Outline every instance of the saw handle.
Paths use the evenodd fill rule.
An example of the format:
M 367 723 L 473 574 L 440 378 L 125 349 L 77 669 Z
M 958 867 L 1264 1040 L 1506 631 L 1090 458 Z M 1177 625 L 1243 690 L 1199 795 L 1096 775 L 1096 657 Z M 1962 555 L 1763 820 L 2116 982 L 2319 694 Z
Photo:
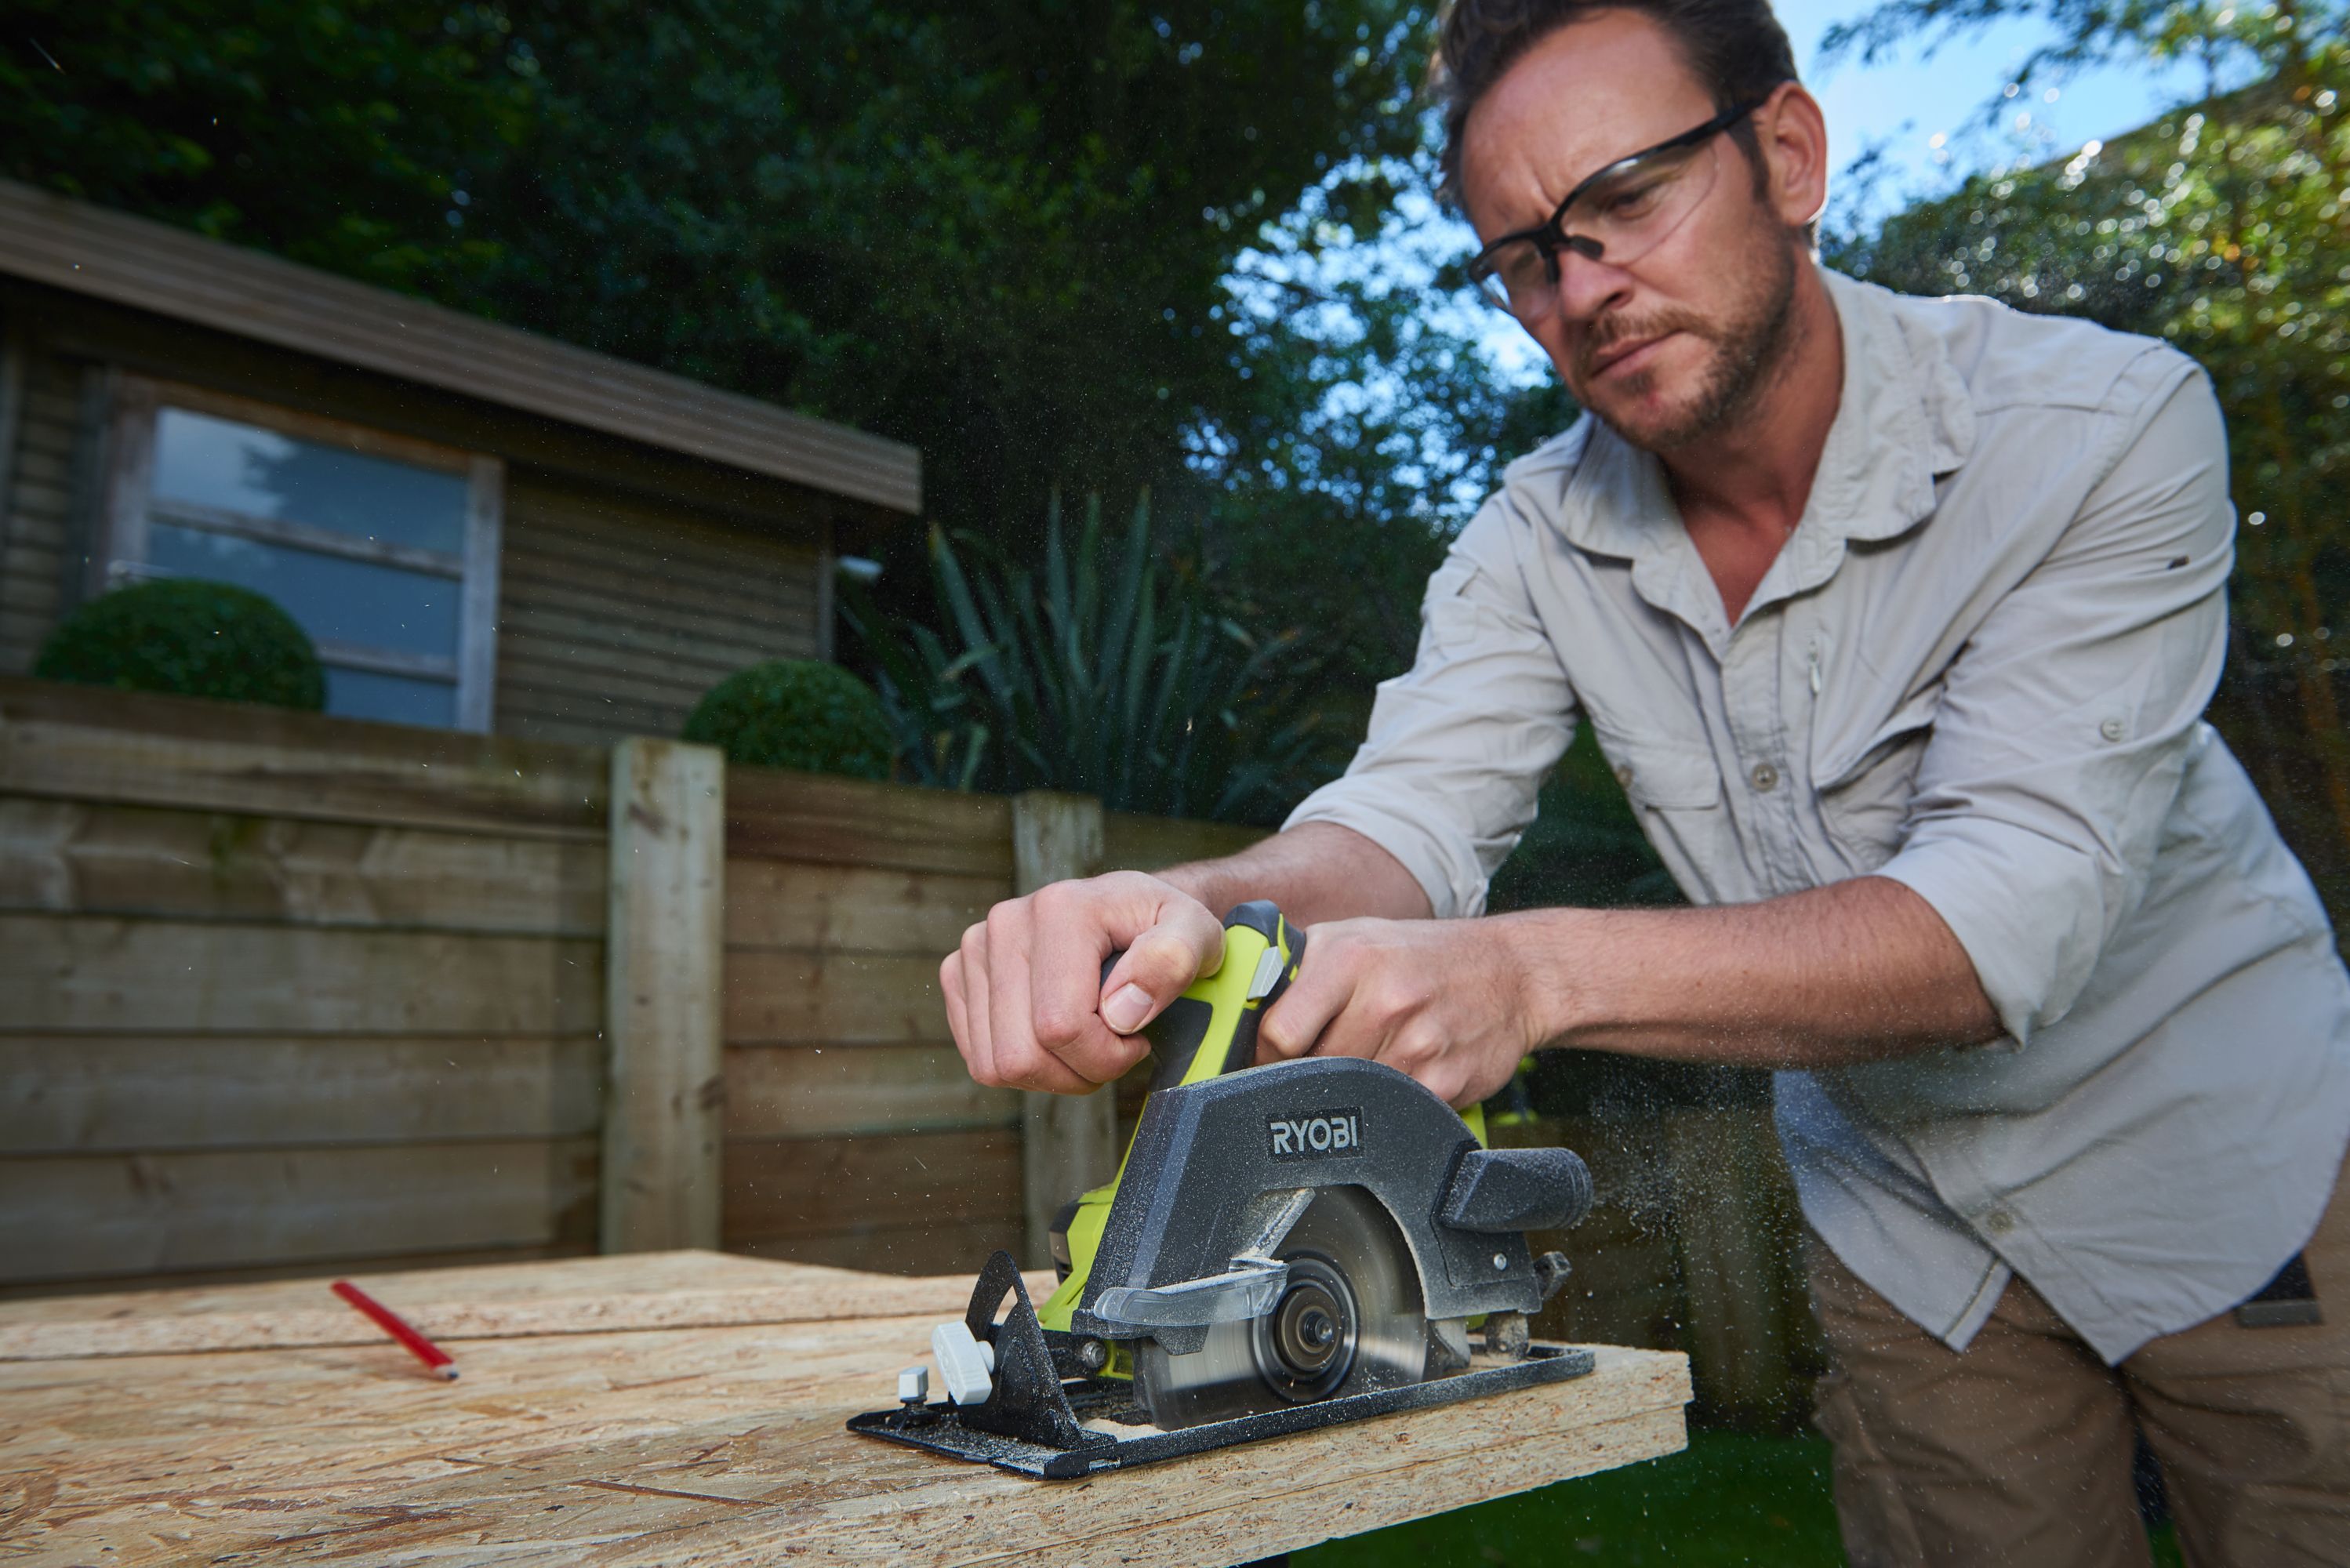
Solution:
M 1236 906 L 1224 919 L 1225 953 L 1217 969 L 1198 980 L 1140 1031 L 1150 1045 L 1156 1062 L 1149 1088 L 1154 1091 L 1239 1070 L 1253 1064 L 1262 1013 L 1284 994 L 1304 956 L 1305 933 L 1286 921 L 1271 901 L 1254 900 Z M 1105 984 L 1124 949 L 1104 960 L 1100 981 Z

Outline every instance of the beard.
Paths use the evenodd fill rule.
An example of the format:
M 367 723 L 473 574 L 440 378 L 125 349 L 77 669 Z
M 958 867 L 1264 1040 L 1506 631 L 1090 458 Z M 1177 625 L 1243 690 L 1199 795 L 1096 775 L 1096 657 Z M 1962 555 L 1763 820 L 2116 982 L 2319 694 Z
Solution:
M 1684 309 L 1664 309 L 1636 317 L 1609 317 L 1596 325 L 1576 356 L 1584 384 L 1589 386 L 1596 355 L 1618 342 L 1645 340 L 1675 331 L 1710 345 L 1712 351 L 1687 394 L 1655 412 L 1634 413 L 1655 393 L 1660 371 L 1647 369 L 1630 372 L 1604 397 L 1577 400 L 1627 443 L 1651 452 L 1671 452 L 1733 426 L 1752 408 L 1785 360 L 1791 345 L 1796 271 L 1792 248 L 1775 233 L 1755 247 L 1758 263 L 1751 286 L 1722 317 L 1710 317 Z

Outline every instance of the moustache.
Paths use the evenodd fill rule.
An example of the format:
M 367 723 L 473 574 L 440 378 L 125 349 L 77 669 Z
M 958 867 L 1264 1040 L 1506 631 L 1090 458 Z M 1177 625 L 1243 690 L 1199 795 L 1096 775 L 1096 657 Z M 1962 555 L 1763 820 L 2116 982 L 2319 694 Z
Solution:
M 1660 311 L 1640 317 L 1610 316 L 1594 323 L 1575 348 L 1575 359 L 1581 377 L 1587 379 L 1596 374 L 1598 357 L 1619 343 L 1652 339 L 1678 331 L 1707 339 L 1715 336 L 1709 322 L 1692 313 L 1677 309 Z

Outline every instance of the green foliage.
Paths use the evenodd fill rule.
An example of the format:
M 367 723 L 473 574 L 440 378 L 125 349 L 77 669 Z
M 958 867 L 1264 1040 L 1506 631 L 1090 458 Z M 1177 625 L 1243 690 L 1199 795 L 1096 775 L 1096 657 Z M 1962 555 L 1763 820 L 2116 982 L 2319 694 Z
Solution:
M 317 711 L 325 701 L 324 673 L 309 637 L 271 599 L 245 588 L 192 579 L 172 578 L 130 585 L 83 605 L 55 629 L 38 656 L 33 673 L 40 679 Z
M 546 106 L 524 152 L 503 166 L 477 210 L 508 256 L 488 285 L 500 313 L 556 335 L 918 443 L 932 514 L 950 526 L 1021 532 L 1055 481 L 1122 488 L 1171 476 L 1180 431 L 1254 395 L 1207 315 L 1235 253 L 1336 161 L 1411 143 L 1418 130 L 1408 112 L 1430 6 L 1402 0 L 1171 0 L 1146 8 L 1098 0 L 691 0 L 651 9 L 627 0 L 578 0 L 520 25 L 546 65 Z M 1053 462 L 1078 452 L 1087 472 L 1055 475 Z
M 1313 721 L 1291 718 L 1291 637 L 1259 639 L 1210 607 L 1196 585 L 1170 579 L 1152 553 L 1148 494 L 1139 501 L 1122 543 L 1104 537 L 1098 497 L 1090 498 L 1074 549 L 1066 544 L 1057 495 L 1048 509 L 1042 570 L 1031 570 L 974 541 L 972 566 L 943 531 L 931 533 L 932 578 L 946 636 L 910 618 L 884 622 L 868 603 L 849 613 L 880 670 L 879 685 L 913 774 L 934 786 L 1005 792 L 1041 787 L 1096 794 L 1110 808 L 1170 816 L 1274 822 L 1313 784 Z
M 1087 453 L 1089 484 L 1179 479 L 1181 431 L 1246 410 L 1259 393 L 1209 312 L 1255 228 L 1349 160 L 1409 149 L 1419 131 L 1409 104 L 1425 57 L 1429 0 L 1168 0 L 1146 9 L 1107 0 L 687 0 L 651 8 L 622 0 L 127 0 L 101 5 L 21 0 L 0 47 L 0 163 L 11 176 L 186 225 L 919 444 L 935 513 L 951 527 L 1028 527 L 1055 475 L 1035 454 Z M 1383 190 L 1347 186 L 1337 202 L 1385 200 Z
M 1571 424 L 1576 410 L 1546 369 L 1535 384 L 1498 365 L 1479 337 L 1492 312 L 1461 286 L 1460 231 L 1425 196 L 1436 175 L 1423 148 L 1410 155 L 1339 169 L 1258 235 L 1226 283 L 1226 299 L 1211 312 L 1258 390 L 1253 403 L 1186 434 L 1194 473 L 1211 485 L 1199 566 L 1236 618 L 1253 627 L 1300 629 L 1301 678 L 1333 736 L 1361 733 L 1375 683 L 1409 667 L 1415 652 L 1423 589 L 1451 536 L 1497 485 L 1503 466 Z
M 888 778 L 897 745 L 880 700 L 869 686 L 837 665 L 816 660 L 777 659 L 754 665 L 724 678 L 703 695 L 684 724 L 683 740 L 720 747 L 732 763 L 876 779 Z
M 446 286 L 487 262 L 488 250 L 462 229 L 463 171 L 493 162 L 520 137 L 535 101 L 529 48 L 511 38 L 512 22 L 492 5 L 433 0 L 13 0 L 0 53 L 0 170 L 11 177 L 392 287 Z
M 1920 293 L 1986 292 L 2025 309 L 2068 311 L 2168 339 L 2209 369 L 2230 424 L 2233 493 L 2242 519 L 2231 597 L 2236 642 L 2212 715 L 2248 765 L 2341 922 L 2350 919 L 2350 741 L 2342 725 L 2345 661 L 2330 650 L 2337 633 L 2350 632 L 2350 535 L 2339 502 L 2350 470 L 2350 61 L 2340 5 L 2227 14 L 2193 7 L 2152 13 L 2083 12 L 2076 23 L 2104 57 L 2209 54 L 2261 75 L 2254 84 L 2174 112 L 2139 132 L 2056 164 L 1984 176 L 1832 248 L 1832 260 L 1884 284 Z M 1875 16 L 1919 18 L 1942 0 L 1903 0 Z

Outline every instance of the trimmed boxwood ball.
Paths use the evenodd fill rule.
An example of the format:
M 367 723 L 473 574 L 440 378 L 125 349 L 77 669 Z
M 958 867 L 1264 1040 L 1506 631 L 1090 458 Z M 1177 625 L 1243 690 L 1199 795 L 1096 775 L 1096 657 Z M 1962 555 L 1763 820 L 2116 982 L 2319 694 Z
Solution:
M 165 578 L 129 585 L 80 606 L 47 639 L 33 670 L 37 678 L 127 690 L 256 703 L 314 711 L 325 706 L 325 676 L 311 639 L 289 615 L 265 596 L 238 587 L 188 578 Z
M 889 777 L 896 747 L 879 697 L 863 681 L 837 665 L 813 660 L 778 659 L 752 666 L 721 680 L 702 698 L 685 724 L 682 739 L 720 747 L 732 763 L 879 779 Z

